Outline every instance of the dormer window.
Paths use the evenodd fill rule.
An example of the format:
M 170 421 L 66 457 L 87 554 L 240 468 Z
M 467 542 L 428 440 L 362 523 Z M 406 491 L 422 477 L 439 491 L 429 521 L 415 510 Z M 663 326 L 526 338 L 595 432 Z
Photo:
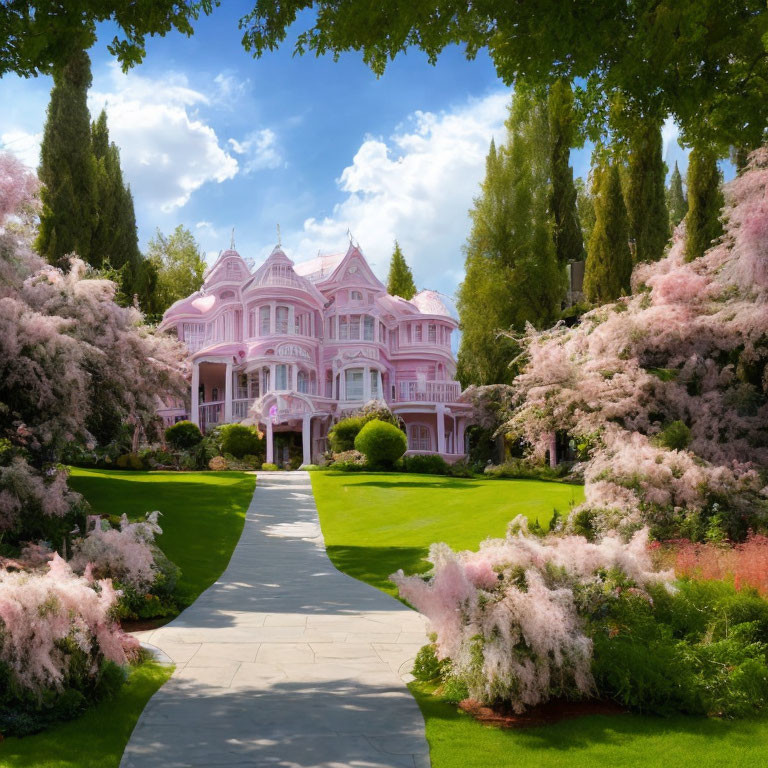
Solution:
M 350 297 L 351 301 L 357 303 L 361 303 L 363 298 L 361 291 L 355 290 L 351 290 Z

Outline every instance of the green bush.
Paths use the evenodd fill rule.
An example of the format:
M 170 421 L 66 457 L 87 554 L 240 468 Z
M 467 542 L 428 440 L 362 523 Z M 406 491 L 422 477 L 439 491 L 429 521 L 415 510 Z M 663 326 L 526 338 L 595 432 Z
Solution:
M 434 454 L 418 454 L 404 457 L 403 462 L 403 469 L 405 472 L 426 474 L 445 475 L 449 473 L 449 465 L 441 456 Z
M 222 453 L 229 454 L 241 460 L 246 455 L 264 454 L 264 439 L 259 437 L 257 428 L 235 423 L 222 426 L 220 430 Z
M 197 445 L 204 438 L 198 426 L 192 422 L 187 420 L 180 421 L 166 429 L 165 436 L 167 443 L 177 450 L 187 450 Z
M 391 469 L 395 463 L 407 451 L 407 439 L 405 434 L 397 427 L 389 423 L 377 420 L 372 420 L 363 427 L 355 439 L 355 449 L 365 454 L 369 467 Z
M 354 449 L 355 439 L 364 425 L 362 418 L 350 417 L 341 420 L 333 426 L 328 435 L 329 444 L 333 453 L 342 453 Z
M 442 661 L 438 660 L 436 650 L 434 643 L 430 643 L 422 647 L 417 654 L 411 673 L 416 679 L 425 682 L 431 682 L 440 679 L 444 674 L 450 662 L 447 660 Z
M 691 430 L 686 426 L 684 422 L 678 420 L 670 423 L 658 434 L 657 440 L 660 445 L 671 450 L 683 450 L 687 448 L 691 440 Z
M 118 457 L 115 463 L 119 469 L 140 470 L 145 469 L 145 465 L 140 456 L 135 453 L 127 453 L 129 454 L 124 454 Z
M 273 463 L 263 463 L 261 466 L 262 471 L 277 471 L 278 469 L 277 465 Z
M 448 470 L 448 474 L 453 477 L 470 478 L 474 476 L 474 473 L 472 468 L 468 462 L 464 460 L 461 460 L 449 465 Z

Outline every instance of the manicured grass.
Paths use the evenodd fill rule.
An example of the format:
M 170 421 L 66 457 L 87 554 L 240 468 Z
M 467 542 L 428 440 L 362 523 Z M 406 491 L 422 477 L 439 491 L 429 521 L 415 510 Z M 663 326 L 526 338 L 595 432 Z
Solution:
M 5 768 L 117 768 L 130 735 L 147 701 L 171 675 L 173 667 L 159 665 L 153 662 L 146 662 L 132 669 L 128 680 L 114 698 L 102 702 L 78 719 L 55 726 L 42 733 L 22 739 L 10 738 L 0 743 L 0 767 Z
M 454 479 L 404 474 L 342 474 L 314 472 L 312 482 L 329 556 L 339 569 L 386 592 L 395 594 L 387 575 L 400 568 L 412 573 L 422 571 L 429 565 L 423 559 L 430 543 L 441 540 L 458 549 L 474 548 L 486 536 L 503 536 L 507 522 L 520 512 L 546 525 L 554 507 L 565 512 L 571 500 L 580 502 L 583 489 L 567 485 L 519 480 Z M 428 686 L 414 682 L 410 687 L 424 715 L 433 768 L 696 768 L 746 768 L 768 765 L 768 719 L 729 721 L 715 719 L 678 717 L 665 718 L 630 715 L 583 717 L 548 726 L 522 730 L 504 730 L 483 725 L 435 695 Z
M 312 472 L 311 478 L 329 557 L 337 568 L 395 596 L 397 591 L 387 577 L 400 568 L 409 573 L 422 572 L 430 567 L 425 558 L 432 542 L 444 542 L 458 550 L 474 548 L 487 536 L 502 537 L 510 521 L 520 513 L 539 521 L 546 529 L 555 508 L 565 514 L 571 504 L 583 501 L 583 488 L 579 486 L 532 480 L 502 480 L 470 479 L 399 473 L 346 473 Z
M 94 513 L 117 515 L 127 514 L 130 519 L 142 518 L 146 512 L 157 510 L 161 512 L 160 523 L 164 533 L 156 539 L 163 552 L 181 568 L 182 574 L 178 588 L 181 603 L 189 604 L 218 578 L 226 567 L 241 533 L 255 484 L 255 476 L 239 472 L 138 472 L 72 468 L 70 486 L 82 494 L 91 505 Z

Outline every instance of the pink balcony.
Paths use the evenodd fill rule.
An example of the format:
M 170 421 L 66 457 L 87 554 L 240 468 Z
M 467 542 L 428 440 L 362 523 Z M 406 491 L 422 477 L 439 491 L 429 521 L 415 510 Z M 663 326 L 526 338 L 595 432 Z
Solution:
M 397 383 L 396 394 L 396 402 L 418 402 L 451 403 L 457 402 L 461 393 L 461 386 L 459 382 L 453 381 L 402 381 Z

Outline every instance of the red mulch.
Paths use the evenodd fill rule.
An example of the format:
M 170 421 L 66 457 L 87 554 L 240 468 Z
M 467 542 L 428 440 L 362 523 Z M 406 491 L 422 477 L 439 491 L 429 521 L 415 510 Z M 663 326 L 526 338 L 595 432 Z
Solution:
M 624 714 L 628 711 L 615 702 L 595 700 L 571 701 L 561 699 L 551 700 L 544 704 L 531 708 L 520 714 L 516 713 L 507 705 L 486 706 L 473 699 L 464 699 L 458 706 L 477 720 L 482 723 L 503 728 L 525 728 L 552 724 L 568 719 L 591 715 L 611 715 Z

